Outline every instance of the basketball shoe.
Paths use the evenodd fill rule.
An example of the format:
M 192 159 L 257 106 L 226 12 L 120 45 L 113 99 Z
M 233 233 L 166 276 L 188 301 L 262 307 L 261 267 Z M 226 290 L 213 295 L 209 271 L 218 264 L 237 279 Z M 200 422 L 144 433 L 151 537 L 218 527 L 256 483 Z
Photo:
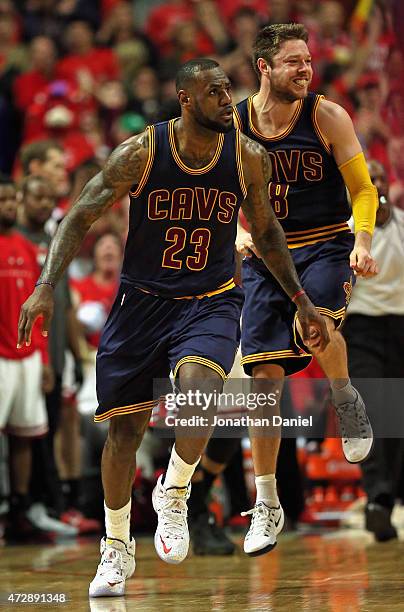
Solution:
M 135 542 L 134 538 L 127 544 L 118 539 L 102 537 L 100 545 L 101 560 L 98 566 L 96 575 L 90 584 L 89 589 L 89 597 L 122 596 L 125 592 L 125 580 L 133 575 L 135 568 Z
M 186 487 L 170 487 L 166 489 L 162 481 L 163 475 L 161 475 L 158 480 L 152 494 L 152 499 L 153 507 L 158 516 L 158 524 L 154 538 L 154 542 L 157 553 L 162 560 L 168 563 L 177 564 L 183 561 L 187 555 L 189 546 L 189 535 L 187 517 L 187 500 L 190 494 L 190 484 Z
M 372 448 L 373 442 L 373 435 L 372 428 L 367 415 L 365 405 L 363 400 L 359 393 L 355 390 L 357 395 L 354 401 L 341 404 L 335 406 L 336 413 L 339 420 L 340 431 L 342 438 L 342 447 L 345 457 L 349 463 L 356 463 L 364 461 L 368 456 Z
M 244 552 L 250 556 L 258 556 L 266 553 L 272 550 L 277 545 L 276 537 L 282 529 L 284 524 L 284 513 L 280 504 L 276 507 L 269 507 L 263 502 L 259 502 L 255 504 L 254 508 L 246 512 L 241 513 L 242 516 L 251 515 L 251 524 L 244 541 Z

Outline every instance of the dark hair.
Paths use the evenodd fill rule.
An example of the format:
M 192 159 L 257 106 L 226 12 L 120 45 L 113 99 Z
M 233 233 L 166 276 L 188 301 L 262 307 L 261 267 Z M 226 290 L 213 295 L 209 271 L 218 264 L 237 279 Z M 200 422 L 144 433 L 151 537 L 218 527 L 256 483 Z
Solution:
M 0 172 L 0 185 L 11 185 L 15 187 L 15 183 L 13 179 L 11 177 Z
M 220 66 L 215 60 L 204 58 L 197 58 L 189 61 L 183 64 L 179 69 L 176 75 L 176 90 L 177 92 L 185 87 L 190 81 L 194 80 L 199 72 L 207 70 L 211 70 Z
M 29 144 L 24 147 L 21 152 L 20 157 L 24 175 L 25 174 L 29 174 L 30 170 L 29 168 L 31 161 L 36 160 L 43 162 L 47 161 L 47 156 L 49 151 L 54 149 L 58 150 L 62 152 L 63 148 L 56 142 L 51 140 L 41 140 Z
M 258 33 L 253 46 L 253 68 L 260 77 L 260 72 L 257 66 L 257 60 L 261 57 L 267 61 L 271 67 L 273 58 L 279 51 L 281 44 L 288 40 L 302 40 L 307 43 L 308 41 L 308 32 L 303 24 L 295 23 L 289 23 L 287 24 L 275 24 L 264 27 Z
M 49 187 L 50 185 L 48 180 L 41 176 L 35 175 L 29 175 L 24 177 L 19 185 L 19 189 L 23 196 L 25 197 L 31 184 L 36 182 L 40 183 Z M 56 197 L 52 189 L 52 196 L 55 200 Z

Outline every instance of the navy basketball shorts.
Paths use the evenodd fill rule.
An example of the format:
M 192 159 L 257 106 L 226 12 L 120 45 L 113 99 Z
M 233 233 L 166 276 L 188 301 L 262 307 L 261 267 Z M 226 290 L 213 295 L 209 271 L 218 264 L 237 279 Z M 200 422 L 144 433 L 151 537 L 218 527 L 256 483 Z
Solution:
M 217 372 L 224 380 L 231 369 L 240 340 L 240 318 L 243 301 L 243 291 L 237 287 L 211 297 L 186 299 L 163 299 L 140 290 L 123 281 L 102 335 L 98 351 L 96 364 L 98 405 L 94 420 L 102 421 L 114 416 L 150 410 L 159 398 L 154 396 L 153 379 L 168 379 L 171 370 L 176 375 L 182 364 L 192 362 L 207 366 Z
M 242 270 L 242 278 L 245 300 L 243 311 L 241 339 L 242 363 L 245 373 L 251 376 L 254 366 L 267 363 L 280 365 L 288 376 L 302 370 L 310 363 L 312 357 L 297 331 L 296 324 L 296 307 L 261 261 L 253 262 L 245 257 Z M 335 322 L 336 328 L 340 326 L 345 316 L 355 278 L 349 264 L 349 256 L 354 244 L 354 235 L 347 233 L 334 239 L 289 250 L 294 262 L 303 288 L 319 312 L 332 318 Z

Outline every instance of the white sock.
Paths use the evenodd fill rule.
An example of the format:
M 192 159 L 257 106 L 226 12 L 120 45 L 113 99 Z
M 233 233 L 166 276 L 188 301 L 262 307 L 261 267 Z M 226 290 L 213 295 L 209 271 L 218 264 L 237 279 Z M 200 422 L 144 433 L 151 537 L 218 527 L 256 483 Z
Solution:
M 264 502 L 268 506 L 275 507 L 279 505 L 279 501 L 277 493 L 276 485 L 276 481 L 275 474 L 264 474 L 266 475 L 257 476 L 255 477 L 256 491 L 256 503 L 260 502 Z
M 126 543 L 130 543 L 130 526 L 131 504 L 131 498 L 126 505 L 120 509 L 114 510 L 108 509 L 104 501 L 106 535 L 108 538 L 118 539 Z
M 186 463 L 177 453 L 174 446 L 173 446 L 167 470 L 165 474 L 164 485 L 165 488 L 176 487 L 187 487 L 200 460 L 200 458 L 193 464 Z
M 340 388 L 334 386 L 333 382 L 331 382 L 332 398 L 336 405 L 344 404 L 347 403 L 351 403 L 355 401 L 358 395 L 355 389 L 352 385 L 350 379 L 348 379 L 348 383 L 344 387 Z

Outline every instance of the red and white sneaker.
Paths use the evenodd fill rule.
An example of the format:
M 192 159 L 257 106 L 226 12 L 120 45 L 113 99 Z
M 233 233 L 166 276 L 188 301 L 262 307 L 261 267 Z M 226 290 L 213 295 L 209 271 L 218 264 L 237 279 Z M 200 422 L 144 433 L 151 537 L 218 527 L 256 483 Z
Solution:
M 125 581 L 132 576 L 135 570 L 135 540 L 131 537 L 131 541 L 127 544 L 118 539 L 102 537 L 100 546 L 101 560 L 98 566 L 96 575 L 90 584 L 89 589 L 89 597 L 123 596 L 125 592 Z
M 80 535 L 81 534 L 98 533 L 102 531 L 102 526 L 101 522 L 95 519 L 88 518 L 84 516 L 82 512 L 74 508 L 70 508 L 62 514 L 60 518 L 63 523 L 70 525 L 77 528 Z
M 155 548 L 160 558 L 167 563 L 177 564 L 183 561 L 187 555 L 189 547 L 189 535 L 187 517 L 187 500 L 190 494 L 190 485 L 181 488 L 171 487 L 166 489 L 162 483 L 162 476 L 160 476 L 153 491 L 152 498 L 153 507 L 158 516 L 158 524 L 154 539 Z

